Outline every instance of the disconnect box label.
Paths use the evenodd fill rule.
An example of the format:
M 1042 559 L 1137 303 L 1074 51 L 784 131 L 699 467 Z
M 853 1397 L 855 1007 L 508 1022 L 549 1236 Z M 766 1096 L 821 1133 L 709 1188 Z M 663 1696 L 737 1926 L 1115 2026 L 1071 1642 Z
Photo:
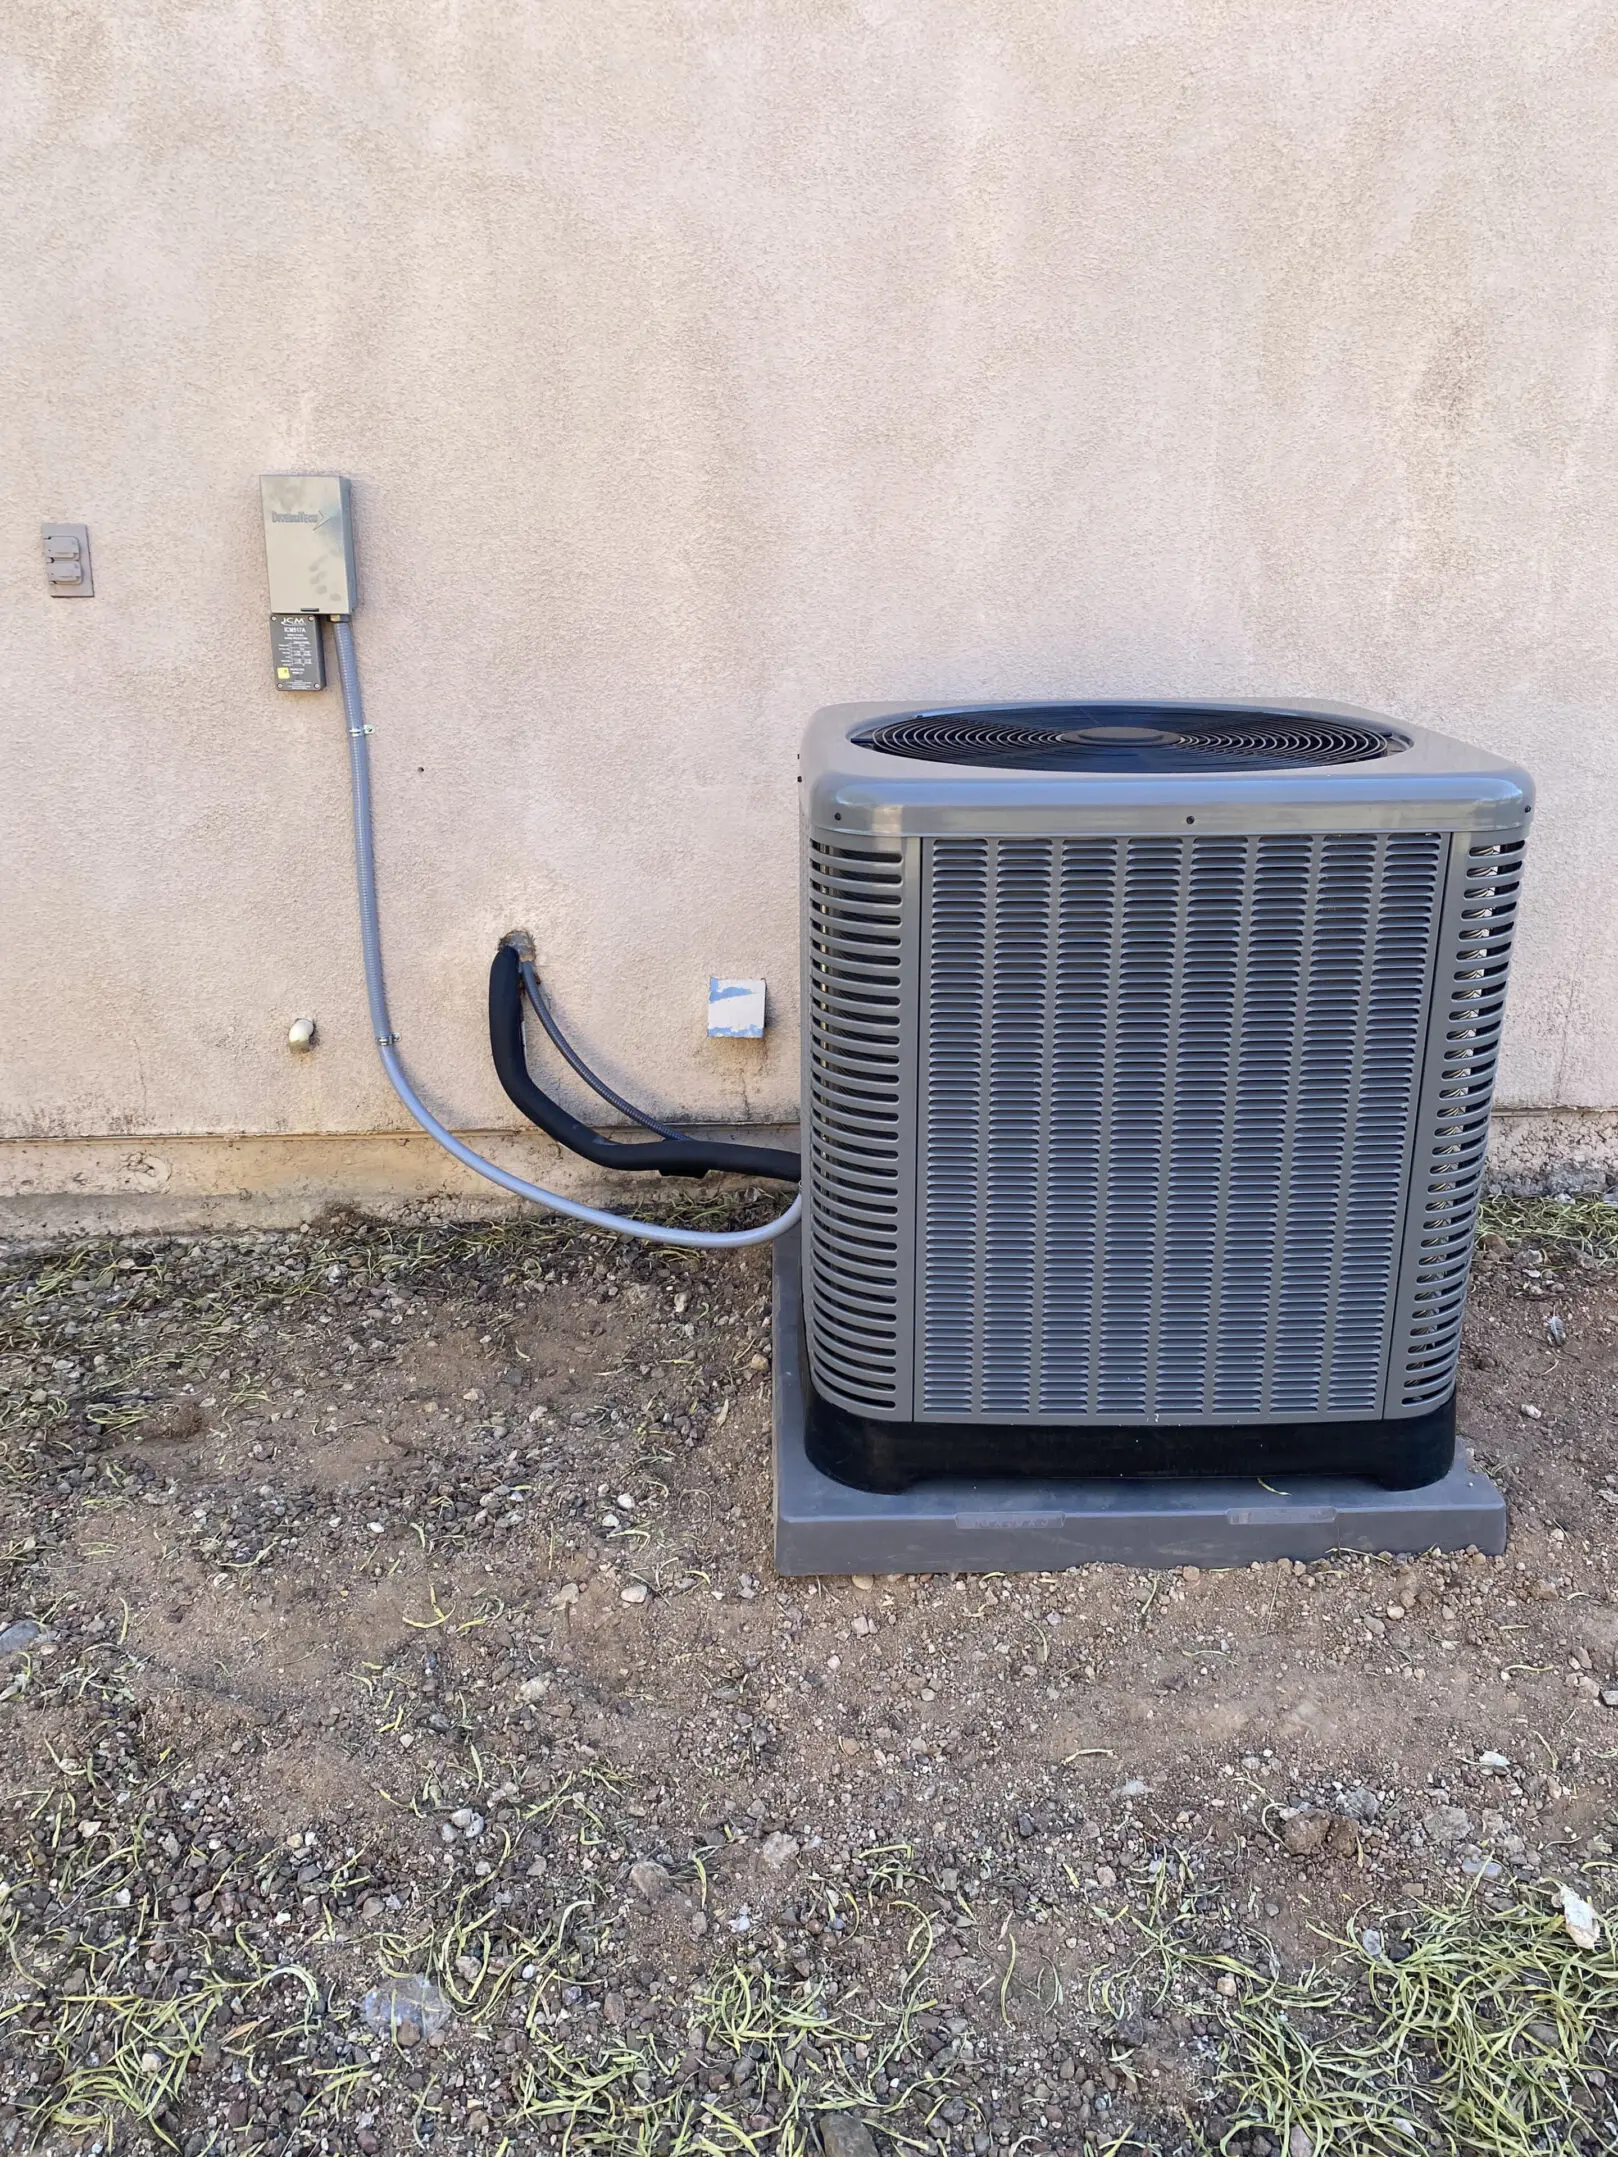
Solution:
M 288 691 L 323 690 L 325 683 L 320 617 L 310 614 L 273 614 L 271 618 L 273 662 L 276 688 Z

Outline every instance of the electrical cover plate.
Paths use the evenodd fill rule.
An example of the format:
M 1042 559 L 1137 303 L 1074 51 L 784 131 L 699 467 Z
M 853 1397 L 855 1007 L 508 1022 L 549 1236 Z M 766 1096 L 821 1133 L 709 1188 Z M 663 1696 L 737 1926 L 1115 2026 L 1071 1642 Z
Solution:
M 271 615 L 348 615 L 354 612 L 357 593 L 349 482 L 335 474 L 264 475 L 261 488 Z
M 47 524 L 41 528 L 48 587 L 52 597 L 93 596 L 94 590 L 87 527 L 81 524 Z

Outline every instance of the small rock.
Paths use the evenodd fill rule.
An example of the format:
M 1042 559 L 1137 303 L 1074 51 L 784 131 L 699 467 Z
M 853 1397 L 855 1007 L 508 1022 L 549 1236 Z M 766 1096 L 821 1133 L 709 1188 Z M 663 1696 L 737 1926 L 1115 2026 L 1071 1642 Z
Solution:
M 1330 1817 L 1321 1812 L 1306 1810 L 1294 1814 L 1282 1823 L 1280 1833 L 1281 1841 L 1290 1854 L 1299 1857 L 1314 1857 L 1326 1846 L 1332 1825 Z
M 1330 1854 L 1338 1859 L 1350 1860 L 1358 1855 L 1360 1841 L 1358 1827 L 1352 1819 L 1340 1816 L 1331 1822 L 1327 1840 Z
M 860 2119 L 850 2113 L 828 2112 L 821 2115 L 819 2125 L 821 2145 L 826 2157 L 879 2157 L 870 2131 Z
M 1360 1785 L 1349 1790 L 1341 1797 L 1339 1808 L 1344 1817 L 1362 1824 L 1367 1823 L 1375 1817 L 1379 1809 L 1379 1800 L 1375 1792 L 1366 1786 Z
M 662 1864 L 649 1860 L 640 1860 L 631 1866 L 629 1876 L 632 1887 L 648 1902 L 656 1901 L 669 1892 L 672 1886 L 672 1879 L 669 1872 Z
M 1291 2130 L 1288 2142 L 1287 2157 L 1314 2157 L 1314 2142 L 1307 2130 L 1300 2124 L 1295 2124 Z
M 45 1628 L 30 1618 L 22 1618 L 9 1623 L 0 1633 L 0 1659 L 23 1653 L 45 1639 Z
M 800 1845 L 796 1838 L 784 1833 L 778 1832 L 771 1834 L 762 1845 L 760 1854 L 764 1863 L 773 1870 L 780 1871 L 799 1855 Z
M 481 1814 L 470 1808 L 463 1807 L 456 1810 L 451 1816 L 451 1824 L 469 1840 L 477 1839 L 484 1833 L 485 1821 Z
M 1479 1754 L 1478 1765 L 1487 1772 L 1495 1773 L 1508 1771 L 1511 1765 L 1508 1757 L 1496 1751 L 1487 1751 Z
M 1234 1974 L 1226 1972 L 1218 1978 L 1215 1990 L 1220 1997 L 1230 1999 L 1238 1996 L 1238 1983 Z
M 620 1601 L 627 1605 L 642 1605 L 649 1599 L 650 1589 L 645 1582 L 634 1582 L 620 1590 Z
M 1565 1926 L 1575 1945 L 1584 1951 L 1592 1951 L 1600 1942 L 1601 1922 L 1593 1906 L 1568 1886 L 1562 1885 L 1559 1892 Z
M 1149 1785 L 1141 1778 L 1132 1778 L 1119 1785 L 1115 1795 L 1124 1798 L 1138 1798 L 1149 1794 Z
M 1560 1316 L 1552 1314 L 1547 1320 L 1546 1329 L 1547 1338 L 1552 1345 L 1558 1347 L 1564 1345 L 1567 1335 L 1566 1323 Z
M 1031 1839 L 1037 1832 L 1037 1824 L 1032 1814 L 1025 1811 L 1017 1815 L 1016 1830 L 1020 1838 Z
M 1610 1708 L 1618 1708 L 1618 1687 L 1608 1687 L 1602 1689 L 1599 1696 L 1602 1704 Z
M 1454 1806 L 1445 1806 L 1432 1809 L 1423 1816 L 1421 1825 L 1431 1841 L 1442 1848 L 1463 1843 L 1471 1835 L 1471 1823 L 1465 1810 Z
M 395 1978 L 369 1992 L 361 2002 L 361 2012 L 367 2024 L 380 2034 L 393 2036 L 398 2043 L 407 2047 L 435 2034 L 450 2020 L 449 2000 L 431 1979 L 413 1975 Z
M 1522 1404 L 1521 1409 L 1522 1415 L 1531 1420 L 1539 1420 L 1542 1416 L 1542 1411 L 1537 1405 L 1529 1404 Z
M 857 1573 L 851 1576 L 852 1585 L 857 1589 L 864 1591 L 873 1590 L 875 1585 L 874 1576 L 863 1573 Z

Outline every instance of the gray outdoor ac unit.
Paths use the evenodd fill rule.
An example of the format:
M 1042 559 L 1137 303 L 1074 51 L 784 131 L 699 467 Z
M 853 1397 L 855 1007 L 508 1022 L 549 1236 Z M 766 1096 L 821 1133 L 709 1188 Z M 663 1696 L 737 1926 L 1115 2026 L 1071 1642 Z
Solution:
M 1406 1488 L 1442 1475 L 1453 1459 L 1455 1372 L 1532 789 L 1520 768 L 1431 732 L 1338 706 L 1045 704 L 945 710 L 857 704 L 819 713 L 804 749 L 805 1291 L 811 1457 L 841 1480 L 887 1490 L 936 1474 L 1354 1473 Z

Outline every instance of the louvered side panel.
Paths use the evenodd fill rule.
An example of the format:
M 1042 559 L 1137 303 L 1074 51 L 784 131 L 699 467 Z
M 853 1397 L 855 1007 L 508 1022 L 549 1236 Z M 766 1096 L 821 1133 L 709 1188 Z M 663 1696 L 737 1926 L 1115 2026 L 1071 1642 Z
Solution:
M 986 1257 L 984 1233 L 988 1163 L 984 1143 L 986 1118 L 985 1047 L 990 1021 L 989 982 L 991 841 L 962 840 L 924 848 L 924 915 L 927 958 L 921 970 L 919 1027 L 927 1080 L 921 1196 L 926 1238 L 926 1261 L 921 1293 L 920 1328 L 926 1349 L 922 1407 L 940 1417 L 971 1411 L 979 1393 L 983 1343 L 979 1312 Z
M 1268 1310 L 1263 1412 L 1270 1414 L 1379 1414 L 1383 1399 L 1411 1134 L 1428 1006 L 1433 926 L 1438 912 L 1445 845 L 1436 835 L 1332 835 L 1312 841 L 1307 922 L 1288 1071 L 1282 1213 L 1277 1267 Z
M 1119 895 L 1124 869 L 1124 851 L 1116 840 L 1069 840 L 1055 850 L 1054 890 L 1056 910 L 1050 962 L 1049 1017 L 1040 1051 L 1050 1063 L 1044 1081 L 1049 1113 L 1042 1211 L 1042 1263 L 1038 1288 L 1040 1327 L 1036 1411 L 1092 1396 L 1095 1365 L 1094 1319 L 1102 1277 L 1099 1228 L 1108 1194 L 1105 1141 L 1112 1115 L 1116 1069 L 1111 1053 L 1118 1013 L 1112 990 L 1118 977 L 1122 930 Z
M 805 865 L 805 1068 L 806 1316 L 814 1381 L 825 1398 L 862 1412 L 908 1413 L 910 1392 L 913 1166 L 913 1034 L 907 954 L 913 942 L 914 849 L 810 838 Z
M 1164 1178 L 1157 1223 L 1159 1274 L 1153 1298 L 1148 1362 L 1150 1392 L 1167 1415 L 1196 1416 L 1208 1409 L 1217 1380 L 1221 1284 L 1230 1211 L 1229 1142 L 1238 1101 L 1235 1053 L 1251 931 L 1253 842 L 1235 837 L 1204 840 L 1189 849 L 1173 933 L 1181 958 L 1177 982 L 1174 1068 L 1164 1106 Z
M 1454 1385 L 1477 1208 L 1482 1182 L 1525 846 L 1521 837 L 1456 836 L 1440 955 L 1428 1076 L 1417 1148 L 1397 1358 L 1388 1400 L 1415 1409 L 1443 1402 Z
M 1329 1296 L 1331 1378 L 1325 1404 L 1333 1413 L 1385 1412 L 1390 1339 L 1401 1251 L 1409 1215 L 1414 1129 L 1431 1007 L 1440 914 L 1450 840 L 1441 834 L 1399 834 L 1384 840 L 1369 931 L 1369 968 L 1359 1042 L 1346 1174 L 1336 1221 Z M 1374 1360 L 1383 1375 L 1374 1395 L 1368 1398 L 1354 1375 Z
M 1380 1413 L 1446 840 L 1432 834 L 928 842 L 923 877 L 921 1103 L 921 1412 L 1116 1420 Z

